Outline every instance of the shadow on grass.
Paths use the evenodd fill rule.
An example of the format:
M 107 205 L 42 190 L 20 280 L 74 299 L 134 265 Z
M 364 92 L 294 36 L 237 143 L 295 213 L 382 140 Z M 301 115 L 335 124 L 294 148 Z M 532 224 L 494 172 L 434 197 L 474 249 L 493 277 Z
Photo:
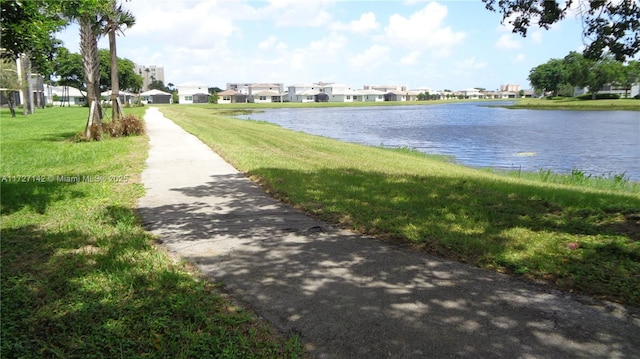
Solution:
M 451 262 L 376 240 L 331 228 L 271 199 L 241 175 L 218 175 L 202 186 L 172 189 L 185 197 L 180 204 L 139 208 L 147 227 L 161 235 L 166 245 L 197 265 L 205 272 L 252 306 L 263 316 L 282 328 L 300 334 L 309 344 L 312 354 L 329 357 L 521 357 L 609 357 L 614 352 L 625 358 L 640 355 L 636 334 L 639 328 L 631 313 L 614 305 L 595 302 L 585 306 L 571 296 L 512 280 L 503 275 Z M 261 169 L 251 173 L 271 184 L 299 184 L 285 194 L 274 185 L 268 190 L 285 200 L 301 203 L 303 208 L 321 219 L 355 228 L 365 233 L 380 234 L 393 226 L 383 224 L 389 220 L 398 228 L 411 228 L 411 220 L 419 217 L 423 223 L 412 236 L 451 256 L 465 250 L 464 245 L 476 256 L 487 255 L 482 248 L 487 244 L 498 254 L 510 242 L 502 232 L 517 227 L 563 234 L 595 233 L 602 229 L 597 225 L 584 228 L 569 215 L 582 199 L 578 191 L 564 198 L 563 191 L 516 185 L 458 179 L 442 183 L 442 179 L 426 177 L 398 178 L 351 169 L 302 172 L 274 169 Z M 623 198 L 603 195 L 587 202 L 602 202 L 602 211 Z M 397 230 L 387 236 L 398 241 L 403 235 Z M 448 243 L 439 243 L 441 235 L 451 237 Z M 331 202 L 321 206 L 318 197 Z M 602 254 L 597 248 L 590 260 Z
M 217 357 L 224 358 L 247 357 L 269 357 L 283 353 L 284 349 L 270 343 L 262 344 L 265 339 L 247 314 L 227 307 L 212 284 L 197 281 L 187 272 L 176 267 L 157 253 L 151 246 L 151 237 L 140 229 L 121 231 L 93 239 L 90 234 L 72 230 L 50 231 L 28 225 L 16 228 L 3 228 L 1 233 L 2 249 L 2 345 L 2 358 L 36 357 L 152 357 Z M 129 208 L 111 206 L 106 211 L 107 221 L 122 224 L 134 215 Z
M 0 191 L 2 194 L 2 202 L 0 212 L 3 215 L 9 215 L 25 208 L 31 208 L 40 215 L 45 213 L 50 204 L 59 201 L 84 197 L 83 191 L 70 190 L 69 187 L 75 184 L 56 180 L 57 176 L 47 176 L 41 178 L 42 182 L 36 182 L 31 178 L 19 178 L 13 182 L 4 182 L 0 184 Z

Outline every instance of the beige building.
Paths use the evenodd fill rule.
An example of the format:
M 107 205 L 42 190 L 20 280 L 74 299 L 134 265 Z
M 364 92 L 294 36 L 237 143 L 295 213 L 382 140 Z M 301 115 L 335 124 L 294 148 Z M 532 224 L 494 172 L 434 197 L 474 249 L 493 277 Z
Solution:
M 143 82 L 142 91 L 146 91 L 149 90 L 149 85 L 155 80 L 162 81 L 165 87 L 166 85 L 164 74 L 164 67 L 160 66 L 152 65 L 148 67 L 143 65 L 137 65 L 136 63 L 134 70 L 137 74 L 143 77 Z
M 520 89 L 521 91 L 521 86 L 517 84 L 507 84 L 505 85 L 501 85 L 500 87 L 500 91 L 505 92 L 512 92 L 519 93 Z

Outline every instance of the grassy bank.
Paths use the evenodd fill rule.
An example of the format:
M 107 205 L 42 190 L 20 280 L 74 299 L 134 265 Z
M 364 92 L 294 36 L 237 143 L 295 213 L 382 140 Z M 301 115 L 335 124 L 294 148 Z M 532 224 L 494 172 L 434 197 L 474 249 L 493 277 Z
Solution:
M 640 100 L 634 99 L 600 100 L 579 100 L 576 98 L 572 98 L 550 99 L 542 98 L 544 99 L 522 99 L 507 108 L 520 109 L 539 109 L 544 110 L 548 109 L 553 110 L 579 110 L 608 111 L 613 110 L 636 111 L 640 111 Z
M 629 304 L 640 305 L 640 192 L 639 187 L 625 182 L 604 191 L 579 183 L 567 185 L 503 176 L 431 159 L 413 151 L 372 148 L 294 132 L 263 122 L 237 120 L 220 116 L 205 108 L 182 106 L 162 107 L 162 112 L 199 137 L 240 170 L 247 173 L 273 195 L 321 219 L 353 230 L 409 245 L 446 257 L 484 267 L 545 281 L 556 287 L 590 294 Z
M 138 181 L 147 153 L 146 136 L 113 139 L 97 142 L 72 142 L 73 135 L 84 129 L 87 108 L 50 108 L 37 111 L 35 115 L 12 119 L 4 108 L 0 114 L 1 163 L 0 167 L 1 221 L 1 358 L 133 358 L 137 357 L 160 358 L 249 358 L 296 357 L 302 352 L 296 339 L 280 339 L 267 326 L 242 309 L 231 304 L 213 283 L 199 280 L 186 264 L 176 262 L 153 245 L 153 238 L 141 228 L 133 211 L 137 198 L 144 193 Z M 126 113 L 142 114 L 143 109 L 132 109 Z

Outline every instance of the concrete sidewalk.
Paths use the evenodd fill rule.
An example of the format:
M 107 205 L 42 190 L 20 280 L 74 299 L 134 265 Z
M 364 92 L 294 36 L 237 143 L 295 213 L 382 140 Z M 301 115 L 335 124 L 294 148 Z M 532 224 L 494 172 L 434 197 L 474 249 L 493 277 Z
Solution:
M 142 180 L 147 192 L 139 202 L 139 212 L 148 229 L 159 236 L 168 249 L 193 263 L 206 275 L 222 283 L 233 295 L 283 331 L 298 334 L 316 358 L 640 358 L 640 310 L 546 289 L 499 274 L 444 260 L 330 227 L 272 199 L 200 141 L 167 119 L 154 107 L 145 114 L 151 148 Z

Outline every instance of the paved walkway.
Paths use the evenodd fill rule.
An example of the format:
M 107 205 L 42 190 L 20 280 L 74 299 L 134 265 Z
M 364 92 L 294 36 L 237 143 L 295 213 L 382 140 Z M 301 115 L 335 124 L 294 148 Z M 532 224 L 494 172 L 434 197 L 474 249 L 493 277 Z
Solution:
M 223 283 L 235 297 L 285 332 L 298 333 L 314 357 L 321 358 L 640 358 L 640 316 L 638 310 L 546 289 L 505 276 L 437 258 L 329 227 L 272 199 L 200 141 L 167 119 L 155 108 L 150 108 L 145 115 L 150 143 L 149 157 L 142 178 L 147 193 L 139 202 L 139 212 L 149 230 L 158 235 L 169 250 L 194 263 L 204 274 Z

